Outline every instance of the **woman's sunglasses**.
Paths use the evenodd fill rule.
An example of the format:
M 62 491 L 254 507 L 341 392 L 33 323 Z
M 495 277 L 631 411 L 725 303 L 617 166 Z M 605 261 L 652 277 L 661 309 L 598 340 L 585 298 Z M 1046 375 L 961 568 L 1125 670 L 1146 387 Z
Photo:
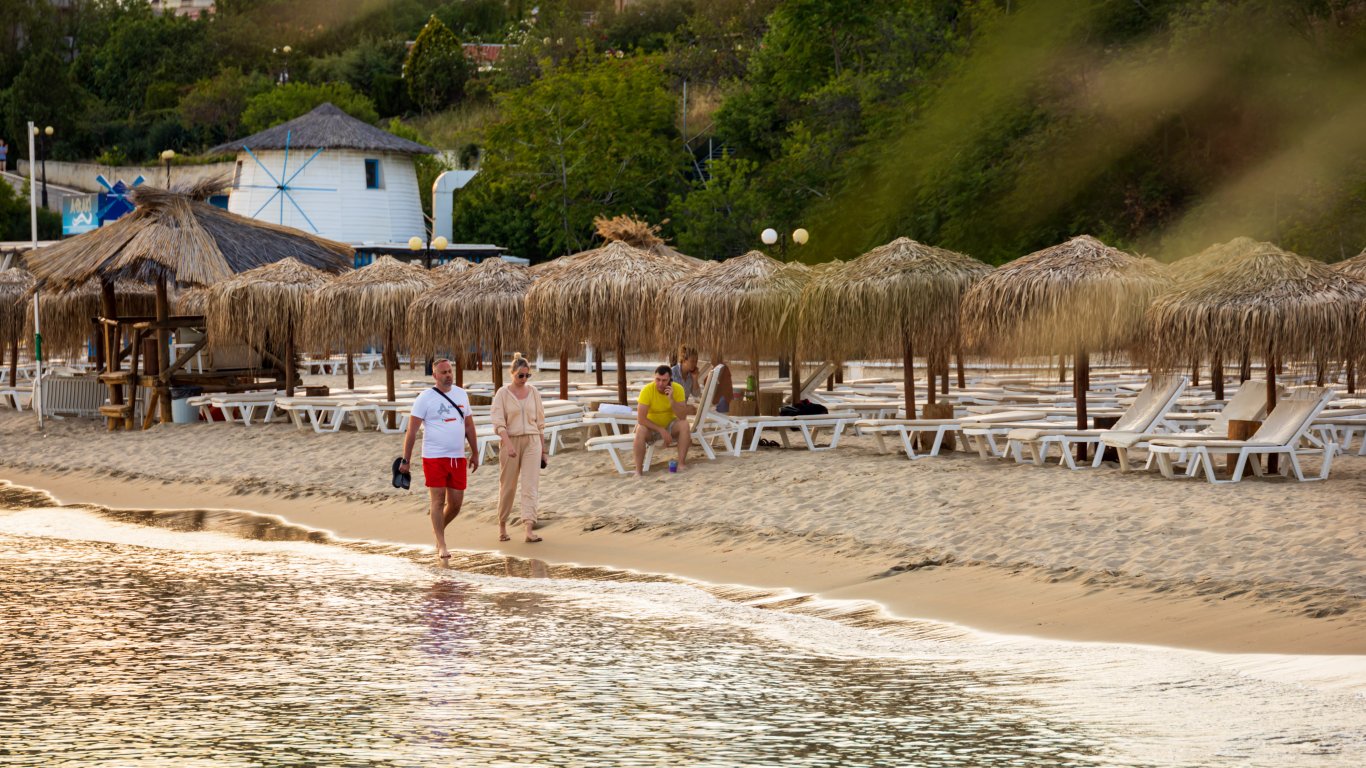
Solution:
M 515 378 L 520 379 L 529 379 L 532 375 L 528 373 L 519 373 L 515 374 Z

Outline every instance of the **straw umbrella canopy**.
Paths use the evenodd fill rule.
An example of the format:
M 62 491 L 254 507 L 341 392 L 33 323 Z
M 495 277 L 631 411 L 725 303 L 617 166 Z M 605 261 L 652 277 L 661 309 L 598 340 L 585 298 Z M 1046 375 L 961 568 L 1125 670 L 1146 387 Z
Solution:
M 1359 310 L 1366 301 L 1366 283 L 1320 263 L 1283 250 L 1269 243 L 1258 243 L 1212 268 L 1177 291 L 1158 298 L 1148 310 L 1143 324 L 1149 358 L 1155 367 L 1173 368 L 1201 355 L 1225 358 L 1250 353 L 1267 361 L 1268 411 L 1276 404 L 1275 368 L 1285 358 L 1316 359 L 1350 359 L 1361 352 L 1363 339 Z
M 674 285 L 664 298 L 664 340 L 671 345 L 690 339 L 701 349 L 721 354 L 742 353 L 750 356 L 754 378 L 758 380 L 760 355 L 792 355 L 797 339 L 797 311 L 803 290 L 810 276 L 810 270 L 800 265 L 786 265 L 758 251 L 750 251 L 744 255 L 715 263 Z
M 959 305 L 966 291 L 992 270 L 989 266 L 966 255 L 925 245 L 907 238 L 899 238 L 840 266 L 822 269 L 812 280 L 802 298 L 799 334 L 808 353 L 840 361 L 862 357 L 902 357 L 904 365 L 906 414 L 910 419 L 915 415 L 914 354 L 918 351 L 932 359 L 947 359 L 959 344 Z M 934 404 L 933 367 L 930 372 L 929 403 Z
M 206 315 L 209 297 L 209 286 L 196 286 L 177 291 L 172 302 L 173 311 L 178 315 Z
M 432 272 L 418 265 L 405 263 L 388 256 L 380 256 L 370 265 L 338 277 L 325 286 L 314 291 L 308 299 L 305 335 L 312 345 L 322 347 L 340 344 L 347 349 L 357 349 L 368 345 L 383 346 L 388 400 L 395 400 L 394 372 L 398 365 L 397 349 L 408 345 L 408 308 L 433 282 Z
M 289 228 L 234 214 L 209 204 L 206 198 L 226 186 L 225 180 L 213 178 L 178 191 L 142 186 L 130 193 L 136 209 L 111 224 L 27 254 L 26 263 L 45 288 L 60 291 L 98 277 L 105 287 L 105 310 L 113 310 L 108 286 L 121 279 L 155 284 L 157 331 L 160 368 L 164 377 L 169 374 L 169 313 L 168 284 L 210 285 L 238 273 L 291 256 L 308 265 L 333 273 L 349 267 L 353 251 L 349 246 Z M 158 386 L 162 421 L 171 421 L 168 378 Z
M 1089 353 L 1124 350 L 1134 342 L 1145 310 L 1154 298 L 1170 288 L 1170 279 L 1156 262 L 1106 246 L 1091 236 L 1079 236 L 1059 245 L 1022 257 L 989 273 L 966 294 L 961 310 L 966 343 L 1001 358 L 1060 353 L 1074 353 L 1078 428 L 1087 428 L 1086 396 L 1089 385 Z
M 36 281 L 27 271 L 17 268 L 11 268 L 0 271 L 0 341 L 4 346 L 0 348 L 0 360 L 5 353 L 9 355 L 10 369 L 8 384 L 13 388 L 17 383 L 17 365 L 19 340 L 26 326 L 27 307 L 26 298 L 30 293 Z
M 651 343 L 660 337 L 660 300 L 677 281 L 695 274 L 696 268 L 680 260 L 643 250 L 619 241 L 612 241 L 602 247 L 561 258 L 558 266 L 541 269 L 526 298 L 526 320 L 529 338 L 544 346 L 565 351 L 585 340 L 599 347 L 611 347 L 617 350 L 619 400 L 626 404 L 626 348 L 633 343 Z
M 431 268 L 431 272 L 434 278 L 438 280 L 473 269 L 476 265 L 467 259 L 460 257 L 455 257 L 446 263 Z
M 296 341 L 303 324 L 308 295 L 331 282 L 332 276 L 292 258 L 286 259 L 246 271 L 206 289 L 194 289 L 206 293 L 203 312 L 206 316 L 208 332 L 213 344 L 243 343 L 254 348 L 264 350 L 268 340 L 284 343 L 285 383 L 286 395 L 292 396 L 298 381 L 296 366 Z
M 1333 269 L 1360 280 L 1366 281 L 1366 249 L 1361 254 L 1346 260 L 1331 265 Z M 1346 374 L 1348 394 L 1355 394 L 1359 356 L 1348 357 Z M 1361 325 L 1366 328 L 1366 304 L 1361 307 Z
M 502 259 L 488 259 L 475 267 L 449 276 L 437 282 L 414 301 L 408 310 L 411 346 L 431 351 L 452 351 L 473 342 L 490 349 L 494 364 L 492 373 L 495 388 L 503 386 L 502 351 L 514 347 L 525 339 L 523 319 L 526 295 L 535 279 L 527 268 L 510 264 Z

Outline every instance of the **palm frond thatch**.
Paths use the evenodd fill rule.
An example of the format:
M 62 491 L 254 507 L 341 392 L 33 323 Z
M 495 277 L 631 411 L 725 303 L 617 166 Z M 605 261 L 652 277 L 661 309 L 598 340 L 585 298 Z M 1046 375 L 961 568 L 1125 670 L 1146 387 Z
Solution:
M 1167 265 L 1167 274 L 1178 286 L 1198 279 L 1201 275 L 1254 248 L 1258 245 L 1257 241 L 1247 237 L 1239 237 L 1225 243 L 1214 244 L 1200 252 L 1186 257 Z
M 206 316 L 209 342 L 214 346 L 245 344 L 260 349 L 265 347 L 268 339 L 282 341 L 301 332 L 309 295 L 334 279 L 327 273 L 305 265 L 291 257 L 280 261 L 244 272 L 202 291 L 207 294 L 203 312 Z
M 172 314 L 184 316 L 201 316 L 206 315 L 209 292 L 209 288 L 204 285 L 178 290 L 172 301 Z
M 409 340 L 412 347 L 430 353 L 454 353 L 474 345 L 498 351 L 512 349 L 524 340 L 523 314 L 526 294 L 534 280 L 526 267 L 513 265 L 501 259 L 488 259 L 471 269 L 449 276 L 433 285 L 413 302 L 408 311 Z
M 209 285 L 241 272 L 288 257 L 324 271 L 337 272 L 351 267 L 352 247 L 289 228 L 230 213 L 200 200 L 206 189 L 225 186 L 224 180 L 211 180 L 176 192 L 145 186 L 133 190 L 134 211 L 101 228 L 30 252 L 24 257 L 28 268 L 48 288 L 59 290 L 96 278 L 108 280 L 127 279 L 150 283 L 159 278 L 190 285 Z
M 39 310 L 45 352 L 60 356 L 75 356 L 86 353 L 87 343 L 95 336 L 95 327 L 91 320 L 103 314 L 102 285 L 98 279 L 88 281 L 72 289 L 54 291 L 40 285 Z M 115 305 L 119 316 L 151 316 L 155 314 L 155 291 L 152 286 L 132 281 L 118 281 L 114 283 Z M 32 334 L 32 314 L 26 315 L 27 333 Z
M 1146 313 L 1144 328 L 1150 362 L 1160 368 L 1179 368 L 1202 356 L 1236 361 L 1246 354 L 1261 359 L 1343 359 L 1362 350 L 1363 336 L 1358 313 L 1366 300 L 1366 283 L 1323 264 L 1280 249 L 1269 243 L 1256 243 L 1252 247 L 1203 272 L 1199 278 L 1177 291 L 1158 298 Z
M 963 254 L 928 246 L 907 238 L 899 238 L 838 267 L 823 267 L 813 278 L 803 294 L 799 326 L 805 355 L 847 360 L 862 357 L 901 358 L 909 341 L 920 354 L 952 352 L 958 340 L 959 302 L 970 287 L 992 271 L 990 266 Z
M 660 236 L 662 225 L 651 225 L 646 221 L 627 215 L 620 215 L 610 218 L 599 216 L 594 219 L 595 233 L 606 242 L 619 241 L 640 249 L 696 266 L 706 265 L 706 261 L 682 253 L 666 243 Z
M 709 353 L 750 356 L 791 355 L 797 332 L 797 311 L 803 290 L 810 277 L 810 270 L 800 265 L 786 265 L 758 251 L 752 251 L 741 256 L 716 263 L 692 276 L 681 280 L 668 290 L 663 301 L 663 345 L 670 346 L 686 341 Z
M 0 342 L 7 344 L 14 336 L 23 332 L 26 317 L 29 313 L 27 300 L 36 281 L 27 271 L 16 267 L 0 271 Z
M 357 350 L 367 346 L 387 346 L 391 333 L 395 347 L 406 348 L 408 307 L 434 282 L 431 273 L 419 265 L 405 263 L 388 256 L 380 256 L 370 265 L 342 275 L 312 293 L 308 300 L 304 336 L 306 343 L 316 348 Z
M 473 268 L 477 265 L 467 259 L 459 257 L 455 257 L 446 263 L 430 268 L 434 278 L 439 281 L 445 277 L 461 273 Z
M 1116 351 L 1127 347 L 1134 342 L 1144 311 L 1156 296 L 1170 289 L 1171 282 L 1157 262 L 1112 248 L 1089 236 L 1079 236 L 1059 245 L 1031 254 L 995 269 L 969 290 L 963 300 L 961 318 L 966 346 L 1002 358 L 1059 353 Z
M 1361 253 L 1354 257 L 1332 264 L 1331 267 L 1338 271 L 1361 280 L 1366 280 L 1366 249 Z
M 601 348 L 616 349 L 624 344 L 632 348 L 654 346 L 659 336 L 662 294 L 673 284 L 696 273 L 696 268 L 677 260 L 636 248 L 619 241 L 612 241 L 600 248 L 563 257 L 542 268 L 526 298 L 526 321 L 530 339 L 545 349 L 572 349 L 585 340 Z

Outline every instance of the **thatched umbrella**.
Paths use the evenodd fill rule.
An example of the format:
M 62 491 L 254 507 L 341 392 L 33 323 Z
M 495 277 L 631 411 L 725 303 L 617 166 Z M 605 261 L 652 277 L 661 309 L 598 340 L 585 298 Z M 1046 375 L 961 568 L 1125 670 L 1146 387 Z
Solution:
M 1199 252 L 1167 265 L 1166 273 L 1178 289 L 1197 280 L 1208 271 L 1225 263 L 1256 247 L 1258 242 L 1247 237 L 1239 237 L 1227 242 L 1214 244 Z M 1215 398 L 1224 398 L 1224 382 L 1223 359 L 1216 357 L 1210 360 L 1212 385 Z M 1245 382 L 1250 376 L 1250 355 L 1245 349 L 1240 360 L 1240 378 Z M 1195 360 L 1193 364 L 1194 381 L 1198 381 L 1199 361 Z
M 305 335 L 313 346 L 326 347 L 339 344 L 348 350 L 370 345 L 383 346 L 388 400 L 395 400 L 394 373 L 398 365 L 397 348 L 408 345 L 407 308 L 434 282 L 430 271 L 418 265 L 405 263 L 388 256 L 380 256 L 370 265 L 342 275 L 311 294 L 308 300 Z
M 811 282 L 802 298 L 800 329 L 803 346 L 811 352 L 831 359 L 846 360 L 861 357 L 902 357 L 904 365 L 905 407 L 908 419 L 915 415 L 914 354 L 918 349 L 931 360 L 944 359 L 957 348 L 959 337 L 959 305 L 967 289 L 992 270 L 988 265 L 962 254 L 918 243 L 907 238 L 898 238 L 839 267 L 822 270 Z M 928 403 L 935 404 L 934 365 L 929 371 Z
M 452 259 L 446 263 L 431 268 L 432 274 L 438 281 L 450 276 L 462 273 L 474 268 L 476 265 L 467 259 L 458 257 Z
M 1366 249 L 1359 254 L 1349 259 L 1331 265 L 1334 269 L 1357 279 L 1366 281 Z M 1355 394 L 1358 357 L 1349 357 L 1346 364 L 1347 390 L 1349 394 Z M 1366 326 L 1366 306 L 1362 306 L 1361 322 Z
M 1059 353 L 1074 353 L 1078 429 L 1088 428 L 1086 397 L 1089 386 L 1089 353 L 1123 350 L 1134 342 L 1143 314 L 1154 297 L 1169 289 L 1171 281 L 1156 262 L 1109 247 L 1089 236 L 1079 236 L 1059 245 L 1022 257 L 991 272 L 969 291 L 963 300 L 962 319 L 967 344 L 1002 358 Z
M 44 286 L 40 307 L 40 315 L 45 352 L 52 354 L 74 356 L 83 352 L 95 331 L 91 319 L 104 314 L 104 284 L 97 278 L 88 280 L 72 288 L 56 290 Z M 114 280 L 112 286 L 114 301 L 114 311 L 119 316 L 152 316 L 156 310 L 156 291 L 152 286 L 131 280 Z M 32 318 L 30 313 L 27 318 L 31 332 Z
M 408 323 L 411 346 L 431 351 L 461 349 L 472 341 L 491 350 L 493 363 L 493 380 L 495 388 L 503 386 L 502 351 L 520 343 L 524 338 L 524 310 L 526 295 L 534 279 L 527 268 L 510 264 L 502 259 L 488 259 L 472 269 L 453 274 L 436 283 L 413 302 L 408 311 Z
M 19 340 L 26 327 L 27 305 L 26 299 L 37 281 L 26 271 L 18 268 L 11 268 L 0 271 L 0 341 L 4 346 L 0 348 L 0 360 L 3 360 L 3 353 L 8 351 L 10 362 L 8 385 L 14 388 L 17 384 L 17 367 Z
M 1152 365 L 1171 369 L 1201 355 L 1225 357 L 1249 350 L 1266 359 L 1268 413 L 1276 403 L 1275 368 L 1280 361 L 1293 357 L 1322 360 L 1351 359 L 1362 350 L 1363 335 L 1358 312 L 1366 299 L 1366 283 L 1318 262 L 1282 250 L 1269 243 L 1256 243 L 1252 247 L 1214 267 L 1173 293 L 1158 298 L 1147 312 L 1143 328 Z
M 170 422 L 168 339 L 170 334 L 168 284 L 210 285 L 244 271 L 289 257 L 331 273 L 351 266 L 352 247 L 286 227 L 234 214 L 209 204 L 206 199 L 227 185 L 223 179 L 201 181 L 184 190 L 171 191 L 145 186 L 136 188 L 131 195 L 136 209 L 116 221 L 92 231 L 28 253 L 26 263 L 47 290 L 61 291 L 98 277 L 106 287 L 104 312 L 114 314 L 113 297 L 108 288 L 114 280 L 125 279 L 155 284 L 158 351 L 162 379 L 157 389 L 163 422 Z
M 202 316 L 207 314 L 209 295 L 209 286 L 196 286 L 177 291 L 172 301 L 173 311 L 178 315 Z
M 613 217 L 595 217 L 594 222 L 596 234 L 606 242 L 619 241 L 635 247 L 685 264 L 697 268 L 707 265 L 707 261 L 683 254 L 665 242 L 660 236 L 662 226 L 652 225 L 641 219 L 626 214 Z
M 681 281 L 668 291 L 664 301 L 664 340 L 671 345 L 690 340 L 701 349 L 724 354 L 735 352 L 750 355 L 755 381 L 759 378 L 760 355 L 793 355 L 797 336 L 797 312 L 802 292 L 810 277 L 810 270 L 800 265 L 786 265 L 758 251 L 751 251 L 741 256 L 716 263 Z
M 628 345 L 653 342 L 659 338 L 661 300 L 674 283 L 695 273 L 697 269 L 680 260 L 642 250 L 619 241 L 612 241 L 600 248 L 561 258 L 557 266 L 542 269 L 526 297 L 526 319 L 529 338 L 546 347 L 567 350 L 586 340 L 595 346 L 615 348 L 617 352 L 619 400 L 626 404 L 626 352 Z
M 205 310 L 208 333 L 214 344 L 242 343 L 264 351 L 268 340 L 284 343 L 285 382 L 286 395 L 292 396 L 298 380 L 296 368 L 296 341 L 303 324 L 308 295 L 329 283 L 334 278 L 326 272 L 307 266 L 292 258 L 249 270 L 209 288 Z

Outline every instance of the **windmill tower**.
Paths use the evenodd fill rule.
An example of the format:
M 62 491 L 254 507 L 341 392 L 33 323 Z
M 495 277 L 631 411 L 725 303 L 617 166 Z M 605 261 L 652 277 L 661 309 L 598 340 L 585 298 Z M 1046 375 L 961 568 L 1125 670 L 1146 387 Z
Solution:
M 250 136 L 210 149 L 210 153 L 238 153 L 228 208 L 232 212 L 351 244 L 404 242 L 425 232 L 413 156 L 435 154 L 435 150 L 389 133 L 356 119 L 328 102 L 298 118 Z

